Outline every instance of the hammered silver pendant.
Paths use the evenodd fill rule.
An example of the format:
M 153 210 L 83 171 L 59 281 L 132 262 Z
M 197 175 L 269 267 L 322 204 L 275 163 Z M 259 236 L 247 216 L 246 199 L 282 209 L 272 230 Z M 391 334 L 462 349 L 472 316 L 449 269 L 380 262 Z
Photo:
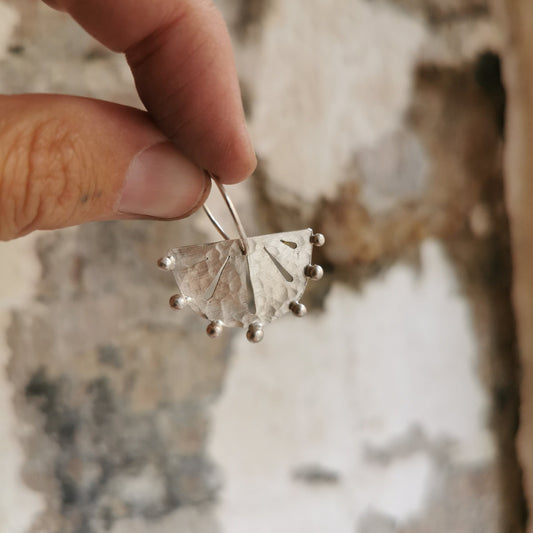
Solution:
M 177 310 L 188 307 L 208 320 L 207 332 L 210 337 L 219 336 L 224 327 L 238 327 L 247 328 L 247 338 L 252 342 L 259 342 L 264 336 L 263 326 L 290 311 L 298 317 L 305 316 L 306 308 L 300 301 L 309 279 L 318 280 L 323 276 L 322 267 L 312 264 L 313 246 L 322 246 L 325 240 L 322 234 L 314 234 L 310 229 L 251 237 L 246 237 L 239 218 L 222 185 L 215 179 L 235 222 L 240 235 L 240 239 L 230 239 L 206 207 L 206 214 L 226 240 L 205 244 L 188 246 L 172 249 L 158 261 L 158 267 L 172 272 L 178 287 L 178 293 L 170 297 L 170 306 Z

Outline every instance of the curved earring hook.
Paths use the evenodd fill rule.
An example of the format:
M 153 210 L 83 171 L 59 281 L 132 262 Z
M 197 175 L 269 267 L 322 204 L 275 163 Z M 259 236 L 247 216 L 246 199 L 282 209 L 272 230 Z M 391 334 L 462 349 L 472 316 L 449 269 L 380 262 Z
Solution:
M 215 176 L 208 171 L 205 171 L 207 176 L 216 184 L 229 210 L 238 232 L 240 239 L 240 246 L 243 253 L 245 256 L 247 253 L 247 246 L 246 242 L 247 236 L 239 216 L 231 200 L 224 187 Z M 210 221 L 225 240 L 231 240 L 220 224 L 215 218 L 209 209 L 204 203 L 203 208 Z

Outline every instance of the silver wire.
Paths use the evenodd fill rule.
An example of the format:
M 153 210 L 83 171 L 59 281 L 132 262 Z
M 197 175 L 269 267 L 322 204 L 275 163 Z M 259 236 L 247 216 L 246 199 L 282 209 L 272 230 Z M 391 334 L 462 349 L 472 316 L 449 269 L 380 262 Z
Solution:
M 225 240 L 230 240 L 230 238 L 226 233 L 219 223 L 214 217 L 212 213 L 208 207 L 204 203 L 203 208 L 206 214 L 211 222 L 220 234 Z
M 231 200 L 224 187 L 214 175 L 206 171 L 207 174 L 217 186 L 229 210 L 238 232 L 240 239 L 240 245 L 241 249 L 246 256 L 247 253 L 247 247 L 246 242 L 247 236 L 239 216 Z M 204 204 L 203 208 L 207 216 L 214 226 L 224 239 L 231 240 L 220 224 L 215 218 L 209 208 Z

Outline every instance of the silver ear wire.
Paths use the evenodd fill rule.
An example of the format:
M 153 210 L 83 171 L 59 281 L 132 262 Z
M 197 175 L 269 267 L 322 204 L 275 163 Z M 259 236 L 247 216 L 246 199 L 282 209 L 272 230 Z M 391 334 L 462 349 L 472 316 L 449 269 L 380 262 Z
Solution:
M 240 237 L 241 249 L 245 255 L 248 253 L 246 242 L 247 236 L 239 216 L 233 204 L 224 187 L 217 178 L 207 171 L 205 171 L 207 176 L 211 178 L 218 188 L 229 210 Z M 220 224 L 215 218 L 209 208 L 204 203 L 203 208 L 210 221 L 225 240 L 231 240 Z

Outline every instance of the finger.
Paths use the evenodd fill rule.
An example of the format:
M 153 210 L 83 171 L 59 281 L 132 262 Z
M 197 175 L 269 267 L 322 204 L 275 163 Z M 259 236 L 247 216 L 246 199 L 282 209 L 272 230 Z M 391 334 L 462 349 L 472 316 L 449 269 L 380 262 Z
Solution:
M 90 33 L 107 46 L 116 51 L 125 52 L 133 72 L 139 93 L 149 112 L 158 125 L 182 152 L 202 167 L 208 169 L 226 182 L 236 182 L 245 178 L 255 169 L 256 161 L 245 123 L 232 49 L 226 26 L 219 12 L 209 0 L 54 0 L 53 5 L 67 11 Z
M 209 190 L 210 182 L 200 168 L 193 164 L 173 147 L 144 112 L 118 105 L 89 99 L 43 95 L 0 96 L 0 240 L 8 240 L 37 229 L 51 229 L 98 220 L 146 217 L 171 219 L 185 216 L 202 204 Z

